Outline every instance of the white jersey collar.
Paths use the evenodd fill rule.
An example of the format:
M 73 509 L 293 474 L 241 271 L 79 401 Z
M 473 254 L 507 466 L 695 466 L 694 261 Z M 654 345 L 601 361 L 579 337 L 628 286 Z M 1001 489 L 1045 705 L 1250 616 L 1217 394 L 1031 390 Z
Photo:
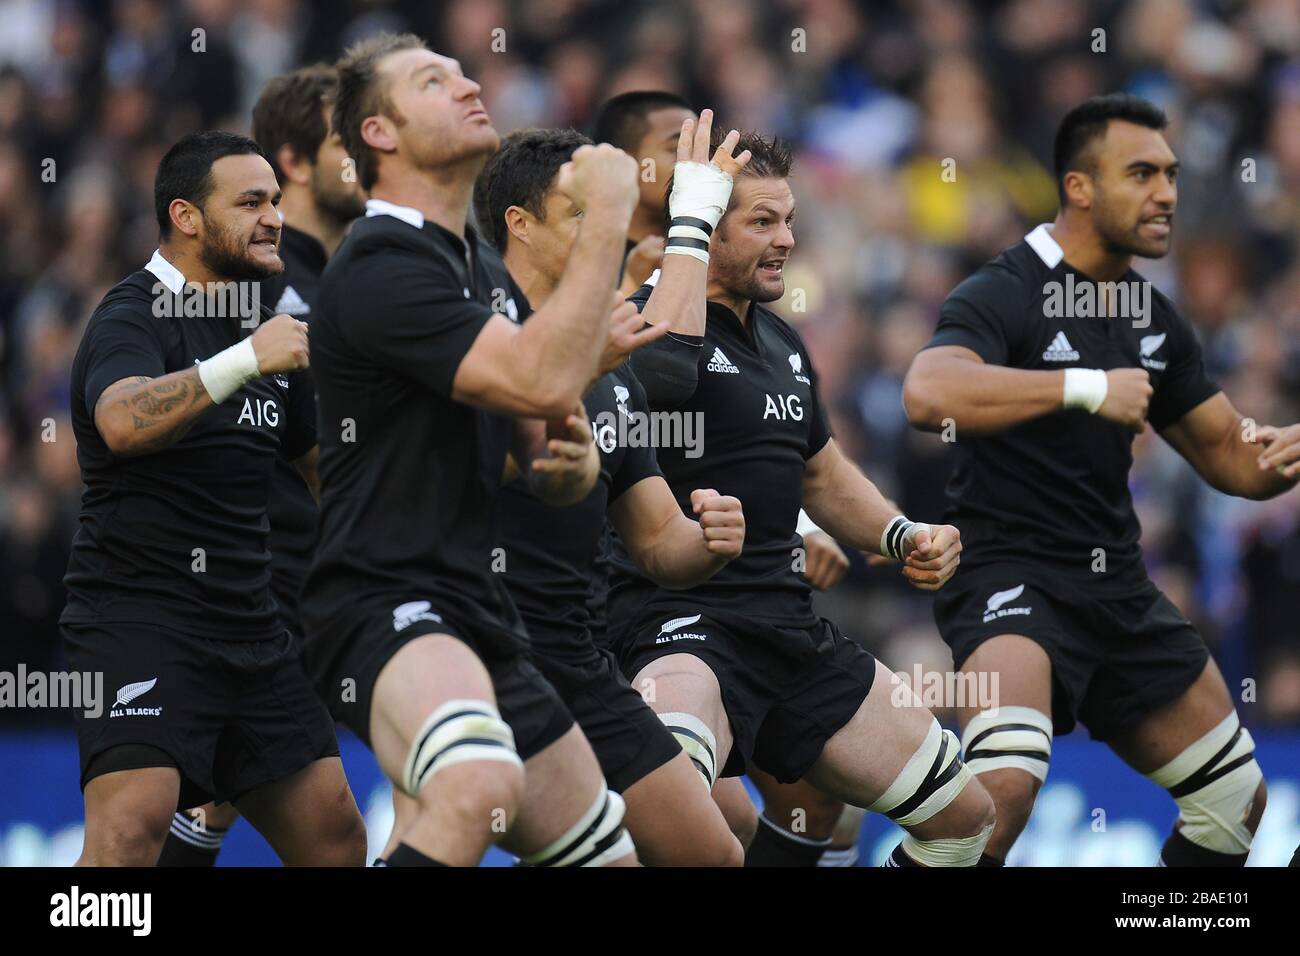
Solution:
M 1064 259 L 1064 253 L 1051 234 L 1051 224 L 1044 223 L 1038 226 L 1024 237 L 1025 242 L 1030 246 L 1049 269 L 1053 269 Z
M 366 202 L 366 217 L 372 217 L 382 215 L 391 216 L 407 223 L 418 229 L 422 229 L 426 218 L 419 210 L 412 207 L 398 205 L 379 199 L 370 198 Z
M 156 249 L 151 258 L 144 268 L 151 273 L 163 283 L 173 295 L 178 295 L 185 284 L 185 277 L 174 265 L 162 256 L 160 249 Z

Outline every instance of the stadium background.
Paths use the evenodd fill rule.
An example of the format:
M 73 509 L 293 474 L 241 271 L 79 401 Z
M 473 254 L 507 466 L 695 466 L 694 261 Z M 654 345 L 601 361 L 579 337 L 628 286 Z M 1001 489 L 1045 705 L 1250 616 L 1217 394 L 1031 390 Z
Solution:
M 297 0 L 0 0 L 0 671 L 60 669 L 56 621 L 81 487 L 68 415 L 68 371 L 84 324 L 102 293 L 146 260 L 156 245 L 151 183 L 160 155 L 182 133 L 207 126 L 247 131 L 251 105 L 268 77 L 316 59 L 333 60 L 347 43 L 378 29 L 413 29 L 478 80 L 497 129 L 570 124 L 584 130 L 604 97 L 634 88 L 673 88 L 730 126 L 778 132 L 797 144 L 798 244 L 786 273 L 788 290 L 801 290 L 807 308 L 779 305 L 806 337 L 840 443 L 913 516 L 939 515 L 952 447 L 906 427 L 899 396 L 908 361 L 928 338 L 944 295 L 971 270 L 1056 211 L 1049 152 L 1054 125 L 1069 107 L 1090 94 L 1123 89 L 1151 98 L 1171 115 L 1170 141 L 1183 162 L 1173 256 L 1140 267 L 1197 327 L 1211 371 L 1245 414 L 1264 424 L 1300 421 L 1300 5 L 1293 0 L 894 0 L 519 0 L 301 2 Z M 1252 864 L 1283 864 L 1300 837 L 1300 493 L 1257 504 L 1213 493 L 1150 430 L 1138 440 L 1132 482 L 1150 572 L 1205 634 L 1230 684 L 1250 698 L 1239 709 L 1257 738 L 1272 792 Z M 1057 743 L 1047 791 L 1011 862 L 1149 864 L 1171 815 L 1167 797 L 1078 733 Z M 0 710 L 0 863 L 70 862 L 81 847 L 75 749 L 67 711 Z M 848 579 L 819 603 L 896 670 L 950 668 L 924 597 L 856 557 Z M 361 747 L 347 739 L 344 752 L 360 805 L 382 840 L 386 787 Z M 272 862 L 268 849 L 241 823 L 222 862 Z M 893 838 L 875 821 L 863 836 L 870 855 Z M 940 176 L 946 159 L 955 160 L 955 182 Z

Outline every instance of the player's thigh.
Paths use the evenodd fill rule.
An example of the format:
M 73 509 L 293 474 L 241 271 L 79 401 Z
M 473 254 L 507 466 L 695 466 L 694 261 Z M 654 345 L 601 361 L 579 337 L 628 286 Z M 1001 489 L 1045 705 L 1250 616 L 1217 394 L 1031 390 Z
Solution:
M 1164 766 L 1224 721 L 1234 709 L 1232 697 L 1213 658 L 1209 658 L 1199 677 L 1176 699 L 1153 712 L 1131 732 L 1111 741 L 1112 749 L 1133 768 L 1144 774 L 1149 774 Z
M 525 762 L 525 788 L 518 812 L 501 842 L 503 847 L 521 857 L 528 857 L 550 847 L 567 834 L 574 826 L 607 792 L 605 780 L 593 751 L 579 728 L 575 723 L 567 732 Z
M 347 782 L 341 759 L 335 755 L 316 760 L 289 776 L 254 789 L 238 798 L 237 809 L 268 842 L 286 865 L 365 865 L 366 840 L 364 823 Z
M 188 809 L 187 813 L 200 831 L 213 830 L 229 830 L 239 818 L 239 812 L 232 803 L 218 803 L 210 802 L 201 806 Z
M 1002 634 L 983 642 L 969 655 L 960 668 L 961 673 L 976 675 L 976 686 L 996 688 L 994 708 L 1027 708 L 1050 719 L 1052 712 L 1052 668 L 1048 653 L 1039 643 L 1024 635 Z M 1013 767 L 981 769 L 982 759 L 972 760 L 972 752 L 979 752 L 979 734 L 972 738 L 966 732 L 972 720 L 987 712 L 980 704 L 963 702 L 956 710 L 966 749 L 965 759 L 1009 823 L 1011 816 L 1028 815 L 1041 784 L 1040 778 L 1024 769 Z M 1046 745 L 1050 754 L 1050 739 Z
M 467 699 L 487 701 L 495 707 L 496 699 L 490 674 L 475 653 L 462 641 L 447 634 L 433 633 L 414 638 L 399 649 L 382 668 L 375 682 L 369 719 L 372 749 L 380 766 L 392 781 L 401 781 L 412 743 L 431 714 L 450 700 Z
M 983 642 L 969 655 L 960 668 L 960 673 L 978 675 L 978 686 L 996 687 L 995 707 L 1014 706 L 1030 708 L 1051 716 L 1052 675 L 1050 658 L 1042 646 L 1029 637 L 1013 634 L 1002 634 Z M 963 730 L 982 709 L 977 703 L 964 703 L 957 708 L 958 722 Z
M 874 685 L 850 721 L 828 740 L 820 756 L 805 775 L 806 781 L 834 798 L 863 807 L 870 807 L 888 790 L 931 733 L 936 719 L 907 684 L 877 660 Z M 978 832 L 992 816 L 992 807 L 984 788 L 972 779 L 947 804 L 930 818 L 907 829 L 922 839 L 949 835 L 949 831 Z
M 683 751 L 622 791 L 626 806 L 624 821 L 635 842 L 640 860 L 647 866 L 689 865 L 712 866 L 742 865 L 743 849 L 688 756 Z
M 159 766 L 110 772 L 94 777 L 87 782 L 84 792 L 85 826 L 82 862 L 90 864 L 119 863 L 134 865 L 153 865 L 160 851 L 175 811 L 181 784 L 179 771 L 175 768 Z
M 718 678 L 705 661 L 695 655 L 682 653 L 663 656 L 648 663 L 635 675 L 632 684 L 657 714 L 687 713 L 704 722 L 713 734 L 717 745 L 716 767 L 724 767 L 732 747 L 733 737 L 722 699 Z

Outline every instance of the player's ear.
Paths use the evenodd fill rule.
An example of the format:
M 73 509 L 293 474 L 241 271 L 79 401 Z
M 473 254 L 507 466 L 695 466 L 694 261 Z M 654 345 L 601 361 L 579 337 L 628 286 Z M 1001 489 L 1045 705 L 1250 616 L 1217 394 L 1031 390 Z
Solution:
M 367 145 L 382 152 L 395 152 L 397 147 L 395 128 L 392 122 L 388 117 L 376 114 L 365 118 L 361 124 L 360 131 L 363 142 Z
M 1093 203 L 1093 196 L 1094 184 L 1091 176 L 1081 171 L 1073 170 L 1066 173 L 1064 180 L 1064 187 L 1067 200 L 1070 204 L 1085 210 L 1090 209 Z
M 198 235 L 202 213 L 198 207 L 186 200 L 178 198 L 172 200 L 168 208 L 169 215 L 173 228 L 186 236 L 193 237 Z
M 286 143 L 280 146 L 274 154 L 273 161 L 279 173 L 288 181 L 301 185 L 309 184 L 311 177 L 311 164 L 306 158 L 299 155 L 293 147 Z
M 508 207 L 504 214 L 506 225 L 509 233 L 526 246 L 529 242 L 529 218 L 525 211 L 517 206 L 513 205 Z

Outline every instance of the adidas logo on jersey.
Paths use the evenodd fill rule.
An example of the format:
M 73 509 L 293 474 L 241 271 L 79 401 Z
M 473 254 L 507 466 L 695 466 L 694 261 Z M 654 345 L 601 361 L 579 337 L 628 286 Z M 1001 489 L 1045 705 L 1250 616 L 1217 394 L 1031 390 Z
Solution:
M 310 313 L 310 307 L 301 297 L 292 286 L 287 286 L 273 309 L 274 314 L 300 315 Z
M 710 361 L 706 366 L 709 371 L 722 373 L 739 374 L 739 368 L 732 363 L 719 348 L 715 347 L 713 355 Z
M 1025 589 L 1025 585 L 1021 584 L 1010 589 L 996 592 L 988 598 L 983 616 L 983 623 L 988 623 L 1002 617 L 1013 615 L 1030 615 L 1033 610 L 1029 607 L 1017 607 L 1007 608 L 1003 606 L 1020 597 Z
M 1140 339 L 1140 362 L 1146 368 L 1157 371 L 1163 371 L 1167 366 L 1167 361 L 1153 358 L 1154 353 L 1159 350 L 1166 340 L 1167 333 L 1162 333 L 1155 335 L 1145 336 Z
M 1059 331 L 1043 354 L 1043 360 L 1051 362 L 1071 362 L 1080 360 L 1080 354 L 1072 347 L 1063 331 Z

